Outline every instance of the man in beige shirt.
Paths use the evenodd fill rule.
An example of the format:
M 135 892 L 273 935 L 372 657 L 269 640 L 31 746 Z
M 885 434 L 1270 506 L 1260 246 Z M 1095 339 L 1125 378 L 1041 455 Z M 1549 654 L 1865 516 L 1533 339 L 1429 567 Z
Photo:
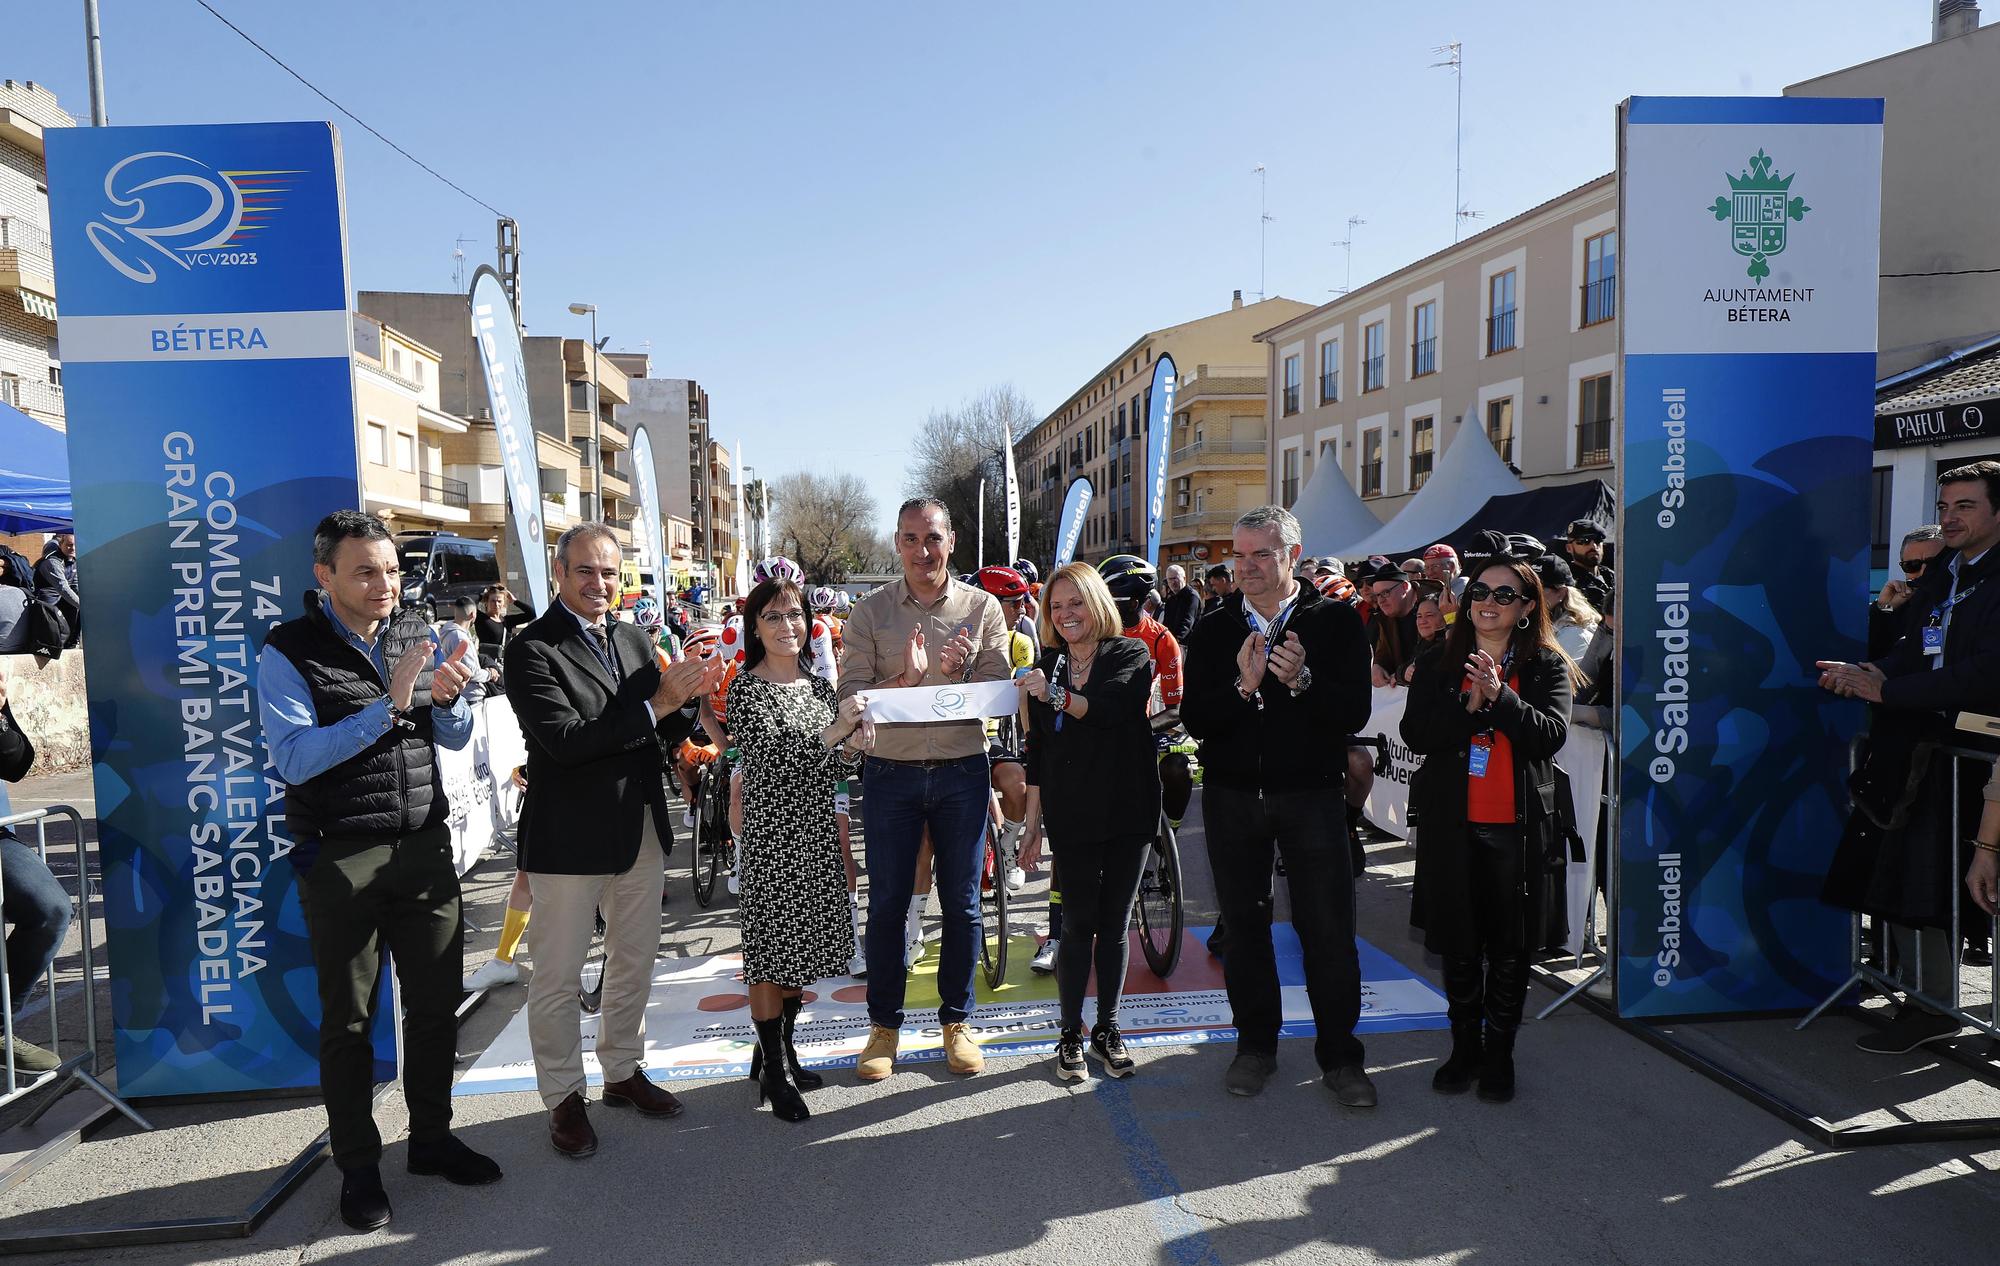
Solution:
M 983 1069 L 983 1057 L 967 1030 L 980 928 L 979 886 L 990 774 L 983 725 L 976 720 L 880 725 L 864 772 L 869 911 L 865 948 L 871 1036 L 856 1065 L 860 1081 L 879 1081 L 891 1073 L 905 1012 L 904 913 L 913 895 L 916 859 L 927 828 L 932 842 L 944 923 L 938 977 L 945 1056 L 950 1071 L 969 1074 Z M 1010 676 L 1005 621 L 998 602 L 982 590 L 955 580 L 949 568 L 955 541 L 947 508 L 934 498 L 919 497 L 899 509 L 895 541 L 904 575 L 860 600 L 846 624 L 839 687 L 841 699 L 872 689 L 1002 680 Z

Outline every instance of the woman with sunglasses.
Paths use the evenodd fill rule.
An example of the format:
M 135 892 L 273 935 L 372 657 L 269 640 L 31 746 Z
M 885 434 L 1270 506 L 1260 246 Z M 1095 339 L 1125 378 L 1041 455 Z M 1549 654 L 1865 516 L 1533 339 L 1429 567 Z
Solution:
M 1885 584 L 1869 611 L 1868 636 L 1868 655 L 1871 660 L 1881 657 L 1908 631 L 1909 602 L 1915 587 L 1926 575 L 1930 565 L 1945 548 L 1941 526 L 1927 523 L 1906 534 L 1901 543 L 1897 571 Z
M 1526 996 L 1529 954 L 1543 942 L 1551 911 L 1560 909 L 1564 854 L 1556 811 L 1554 757 L 1565 741 L 1571 705 L 1574 665 L 1551 634 L 1538 574 L 1523 560 L 1491 559 L 1472 576 L 1446 637 L 1420 660 L 1409 690 L 1401 732 L 1408 746 L 1425 759 L 1410 782 L 1410 820 L 1419 838 L 1411 922 L 1423 931 L 1426 949 L 1443 957 L 1453 1049 L 1432 1080 L 1439 1093 L 1460 1094 L 1477 1080 L 1481 1099 L 1506 1103 L 1514 1094 L 1513 1050 Z

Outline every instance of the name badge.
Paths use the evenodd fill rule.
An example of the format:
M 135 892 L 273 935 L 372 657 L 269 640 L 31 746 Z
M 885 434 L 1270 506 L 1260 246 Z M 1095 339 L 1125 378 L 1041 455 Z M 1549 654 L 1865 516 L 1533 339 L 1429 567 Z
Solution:
M 1487 774 L 1492 746 L 1487 742 L 1475 740 L 1471 745 L 1469 756 L 1468 775 L 1473 778 L 1484 778 Z
M 1945 635 L 1946 630 L 1941 625 L 1926 625 L 1921 631 L 1922 653 L 1929 656 L 1941 655 L 1944 651 Z

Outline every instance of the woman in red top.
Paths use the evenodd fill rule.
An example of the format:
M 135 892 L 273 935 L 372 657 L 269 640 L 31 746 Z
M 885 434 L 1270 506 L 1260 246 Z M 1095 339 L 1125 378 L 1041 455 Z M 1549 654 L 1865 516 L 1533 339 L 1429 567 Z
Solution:
M 1530 953 L 1544 942 L 1552 909 L 1561 909 L 1560 885 L 1566 858 L 1556 808 L 1555 755 L 1566 737 L 1575 669 L 1549 629 L 1538 576 L 1527 563 L 1496 558 L 1477 571 L 1462 597 L 1457 622 L 1416 664 L 1401 729 L 1406 744 L 1425 759 L 1411 781 L 1410 816 L 1418 852 L 1411 921 L 1424 932 L 1426 948 L 1443 957 L 1453 1045 L 1451 1055 L 1433 1077 L 1440 1093 L 1462 1093 L 1477 1079 L 1480 1097 L 1500 1103 L 1513 1098 L 1513 1048 L 1524 1005 Z

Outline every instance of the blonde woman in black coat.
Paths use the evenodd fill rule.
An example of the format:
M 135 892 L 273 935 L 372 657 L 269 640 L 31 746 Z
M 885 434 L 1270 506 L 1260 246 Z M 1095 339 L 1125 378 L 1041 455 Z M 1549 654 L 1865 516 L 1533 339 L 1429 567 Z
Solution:
M 1555 756 L 1565 740 L 1571 707 L 1574 665 L 1552 637 L 1537 573 L 1525 562 L 1495 559 L 1475 573 L 1460 601 L 1458 619 L 1440 644 L 1420 659 L 1410 685 L 1401 735 L 1412 750 L 1426 758 L 1411 783 L 1410 816 L 1418 843 L 1411 923 L 1423 931 L 1426 948 L 1443 957 L 1453 1048 L 1432 1082 L 1440 1093 L 1462 1093 L 1477 1080 L 1480 1098 L 1503 1103 L 1514 1095 L 1513 1049 L 1524 1006 L 1530 953 L 1542 942 L 1551 910 L 1560 909 L 1564 855 L 1557 812 Z

